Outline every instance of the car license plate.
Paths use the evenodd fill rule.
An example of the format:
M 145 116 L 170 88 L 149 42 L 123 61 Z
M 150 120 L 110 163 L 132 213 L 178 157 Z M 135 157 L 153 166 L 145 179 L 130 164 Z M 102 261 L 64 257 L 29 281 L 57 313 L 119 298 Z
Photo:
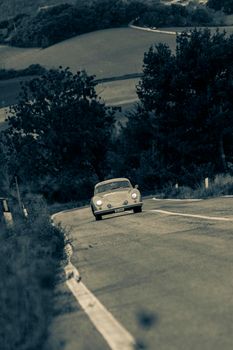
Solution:
M 117 208 L 119 209 L 115 209 L 115 213 L 123 212 L 124 210 L 124 208 Z

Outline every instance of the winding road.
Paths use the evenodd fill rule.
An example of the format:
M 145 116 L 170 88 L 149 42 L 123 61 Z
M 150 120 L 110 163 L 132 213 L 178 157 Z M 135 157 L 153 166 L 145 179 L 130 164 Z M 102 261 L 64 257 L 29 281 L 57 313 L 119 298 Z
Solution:
M 132 349 L 137 348 L 167 350 L 220 350 L 233 350 L 233 217 L 233 198 L 225 197 L 198 201 L 158 200 L 152 198 L 144 201 L 144 211 L 139 214 L 126 213 L 108 216 L 99 222 L 95 221 L 89 208 L 78 209 L 57 214 L 54 220 L 71 230 L 74 252 L 72 258 L 73 265 L 78 268 L 82 279 L 78 281 L 72 278 L 60 286 L 61 290 L 58 294 L 58 304 L 65 306 L 56 318 L 51 329 L 50 348 L 62 343 L 65 350 Z M 108 340 L 103 335 L 103 328 L 106 322 L 105 310 L 115 320 L 108 330 Z M 114 322 L 118 323 L 126 333 L 119 336 L 125 346 L 117 346 L 117 333 Z M 94 324 L 90 315 L 97 301 L 105 311 L 97 309 L 95 316 L 98 322 Z M 73 297 L 69 285 L 70 281 L 74 284 Z M 83 288 L 88 288 L 87 295 Z M 82 305 L 85 298 L 86 307 Z M 129 346 L 129 339 L 133 343 Z

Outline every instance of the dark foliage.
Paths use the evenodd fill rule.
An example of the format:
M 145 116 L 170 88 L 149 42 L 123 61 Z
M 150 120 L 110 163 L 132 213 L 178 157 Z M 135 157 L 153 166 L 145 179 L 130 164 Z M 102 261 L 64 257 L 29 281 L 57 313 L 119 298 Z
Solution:
M 19 70 L 11 69 L 0 69 L 0 80 L 5 80 L 20 77 L 24 76 L 41 75 L 45 73 L 46 71 L 46 69 L 40 65 L 38 64 L 32 64 L 27 68 Z
M 129 7 L 130 12 L 127 14 L 127 6 L 122 0 L 102 0 L 89 3 L 80 2 L 75 6 L 67 4 L 60 5 L 52 8 L 48 8 L 48 10 L 39 12 L 36 16 L 28 18 L 23 18 L 21 22 L 17 27 L 17 31 L 11 32 L 11 36 L 9 40 L 10 44 L 24 47 L 35 46 L 46 47 L 73 36 L 100 29 L 114 27 L 126 24 L 128 22 L 129 16 L 135 13 L 135 8 Z
M 231 58 L 233 54 L 233 37 L 227 37 L 225 33 L 216 32 L 213 36 L 208 29 L 203 31 L 193 30 L 190 37 L 186 32 L 177 37 L 177 43 L 176 56 L 164 43 L 153 46 L 144 56 L 144 74 L 137 89 L 140 102 L 136 112 L 130 115 L 128 125 L 123 131 L 121 139 L 120 154 L 127 155 L 124 161 L 119 161 L 116 173 L 124 172 L 145 188 L 152 185 L 160 187 L 169 181 L 183 183 L 192 186 L 199 182 L 200 178 L 229 171 L 233 162 L 233 145 L 232 140 L 233 126 L 233 74 Z M 118 159 L 122 157 L 118 154 Z
M 94 76 L 88 76 L 84 71 L 73 75 L 68 69 L 49 70 L 43 75 L 28 82 L 23 85 L 18 105 L 13 106 L 9 118 L 9 127 L 5 132 L 6 143 L 8 148 L 10 173 L 16 175 L 25 182 L 33 182 L 33 188 L 36 192 L 40 191 L 50 200 L 65 201 L 69 199 L 82 199 L 90 195 L 91 185 L 98 179 L 102 179 L 108 170 L 105 161 L 107 151 L 111 142 L 111 133 L 114 120 L 112 111 L 101 102 L 96 94 L 95 89 Z
M 222 10 L 227 14 L 232 14 L 233 12 L 233 0 L 208 0 L 207 5 L 209 7 L 215 10 L 216 11 Z
M 198 7 L 194 8 L 190 6 L 184 6 L 176 4 L 172 4 L 171 6 L 167 6 L 162 4 L 154 4 L 143 13 L 145 14 L 140 15 L 140 18 L 137 23 L 141 25 L 152 27 L 181 26 L 210 25 L 212 21 L 212 17 L 207 9 L 203 6 Z

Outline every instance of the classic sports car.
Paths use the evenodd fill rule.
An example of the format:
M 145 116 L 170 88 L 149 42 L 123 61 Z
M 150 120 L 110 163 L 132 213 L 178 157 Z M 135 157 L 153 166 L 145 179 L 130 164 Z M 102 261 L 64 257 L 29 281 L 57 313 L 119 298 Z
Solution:
M 139 191 L 135 185 L 135 189 L 127 178 L 116 178 L 101 182 L 95 185 L 94 191 L 94 195 L 91 200 L 91 207 L 93 214 L 97 220 L 101 220 L 103 215 L 122 212 L 132 210 L 137 213 L 142 211 L 142 202 L 141 195 Z

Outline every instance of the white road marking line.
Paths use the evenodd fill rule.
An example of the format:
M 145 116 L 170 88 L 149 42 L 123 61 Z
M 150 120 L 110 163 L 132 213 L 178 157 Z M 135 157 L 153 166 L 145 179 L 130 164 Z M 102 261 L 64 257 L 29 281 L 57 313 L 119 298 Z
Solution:
M 153 29 L 148 27 L 144 27 L 136 26 L 132 24 L 130 24 L 129 27 L 133 29 L 136 29 L 146 31 L 157 33 L 167 34 L 174 35 L 181 34 L 181 32 L 161 30 L 159 29 Z
M 109 106 L 119 106 L 127 104 L 134 103 L 139 101 L 139 99 L 135 97 L 135 98 L 128 99 L 114 102 L 114 101 L 107 102 L 106 105 Z
M 190 201 L 188 202 L 193 201 L 191 202 L 196 201 L 202 201 L 202 199 L 191 199 L 193 198 L 187 199 L 171 198 L 162 198 L 164 199 L 153 197 L 152 200 L 163 201 Z
M 96 328 L 106 341 L 112 350 L 131 350 L 135 349 L 136 342 L 132 335 L 127 331 L 99 301 L 87 288 L 82 282 L 78 282 L 74 277 L 72 277 L 65 282 L 77 300 Z M 73 276 L 80 276 L 76 268 L 70 263 L 70 268 L 72 265 L 73 271 Z
M 203 219 L 209 220 L 226 221 L 233 221 L 233 218 L 217 217 L 207 216 L 191 214 L 183 213 L 171 212 L 169 211 L 159 210 L 153 209 L 155 210 L 149 210 L 149 212 L 155 212 L 168 215 L 181 216 L 187 217 L 191 217 Z

